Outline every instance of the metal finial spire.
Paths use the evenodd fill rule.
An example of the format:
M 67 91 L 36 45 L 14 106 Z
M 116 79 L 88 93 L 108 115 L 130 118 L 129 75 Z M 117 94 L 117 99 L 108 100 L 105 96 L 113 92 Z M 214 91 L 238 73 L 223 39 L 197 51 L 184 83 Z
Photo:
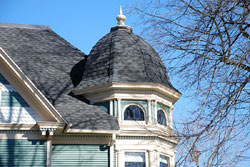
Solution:
M 120 4 L 120 15 L 123 15 L 122 10 L 122 6 Z
M 118 22 L 118 26 L 125 26 L 125 23 L 126 17 L 127 16 L 123 15 L 122 10 L 122 6 L 120 6 L 120 12 L 119 16 L 118 14 L 116 18 Z

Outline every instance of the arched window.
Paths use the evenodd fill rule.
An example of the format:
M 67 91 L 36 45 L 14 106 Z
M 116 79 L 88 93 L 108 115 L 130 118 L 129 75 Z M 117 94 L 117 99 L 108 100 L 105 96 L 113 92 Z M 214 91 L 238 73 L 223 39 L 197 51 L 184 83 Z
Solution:
M 140 107 L 136 105 L 131 105 L 127 107 L 124 113 L 124 120 L 133 120 L 140 121 L 144 121 L 144 112 L 141 107 Z
M 157 122 L 162 125 L 167 126 L 166 117 L 163 110 L 161 109 L 159 109 L 157 113 Z

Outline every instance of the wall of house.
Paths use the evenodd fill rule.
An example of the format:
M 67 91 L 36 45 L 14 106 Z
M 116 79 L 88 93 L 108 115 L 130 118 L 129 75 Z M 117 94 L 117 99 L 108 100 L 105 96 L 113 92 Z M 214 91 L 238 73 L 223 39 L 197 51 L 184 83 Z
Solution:
M 41 121 L 41 119 L 31 108 L 21 96 L 9 83 L 0 73 L 0 119 L 0 123 L 15 123 L 30 124 L 34 124 L 38 121 Z

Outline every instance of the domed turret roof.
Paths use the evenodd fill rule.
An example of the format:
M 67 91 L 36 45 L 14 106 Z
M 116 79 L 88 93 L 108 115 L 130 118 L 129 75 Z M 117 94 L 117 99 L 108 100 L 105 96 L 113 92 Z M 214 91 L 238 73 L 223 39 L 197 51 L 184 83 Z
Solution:
M 85 68 L 83 73 L 82 80 L 76 89 L 83 89 L 89 87 L 101 85 L 107 83 L 115 82 L 118 83 L 130 82 L 143 83 L 157 83 L 162 84 L 171 89 L 176 90 L 172 85 L 169 80 L 165 66 L 161 59 L 154 49 L 146 42 L 141 38 L 133 33 L 130 27 L 118 24 L 118 26 L 111 28 L 111 32 L 106 35 L 97 42 L 97 43 L 92 49 L 89 55 L 85 64 Z

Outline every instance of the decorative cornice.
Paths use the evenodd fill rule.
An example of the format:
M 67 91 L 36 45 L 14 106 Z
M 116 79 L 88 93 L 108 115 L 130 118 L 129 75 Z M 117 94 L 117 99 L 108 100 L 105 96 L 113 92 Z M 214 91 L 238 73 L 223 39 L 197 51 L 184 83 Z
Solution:
M 169 140 L 166 140 L 156 136 L 117 136 L 116 139 L 119 140 L 154 140 L 169 144 L 174 147 L 178 144 Z
M 68 134 L 73 133 L 80 133 L 78 134 L 82 133 L 95 134 L 112 134 L 116 133 L 115 134 L 119 133 L 119 130 L 91 130 L 77 129 L 71 129 L 69 128 L 65 130 L 64 133 L 70 133 Z
M 38 130 L 0 130 L 0 134 L 37 134 L 41 132 Z
M 58 129 L 62 129 L 61 130 L 65 127 L 65 124 L 64 123 L 52 122 L 37 122 L 37 124 L 43 136 L 47 135 L 48 134 L 50 136 L 54 135 L 54 131 Z
M 74 90 L 73 93 L 77 95 L 81 95 L 89 97 L 94 97 L 101 94 L 120 93 L 127 93 L 140 94 L 144 93 L 149 94 L 154 94 L 159 96 L 163 98 L 172 102 L 173 104 L 180 98 L 181 94 L 176 91 L 169 88 L 163 85 L 156 83 L 109 83 L 102 85 L 84 89 L 80 90 Z
M 61 139 L 68 138 L 66 139 L 71 138 L 75 138 L 79 139 L 77 138 L 84 139 L 112 139 L 112 136 L 110 135 L 89 135 L 83 134 L 85 135 L 81 134 L 63 134 L 61 135 L 54 135 L 53 138 L 63 138 Z
M 53 136 L 54 132 L 56 129 L 57 128 L 40 128 L 41 133 L 42 131 L 42 136 L 43 136 L 47 135 L 47 131 L 49 136 Z
M 37 129 L 36 124 L 17 124 L 5 123 L 1 123 L 0 126 L 0 130 L 28 130 Z

